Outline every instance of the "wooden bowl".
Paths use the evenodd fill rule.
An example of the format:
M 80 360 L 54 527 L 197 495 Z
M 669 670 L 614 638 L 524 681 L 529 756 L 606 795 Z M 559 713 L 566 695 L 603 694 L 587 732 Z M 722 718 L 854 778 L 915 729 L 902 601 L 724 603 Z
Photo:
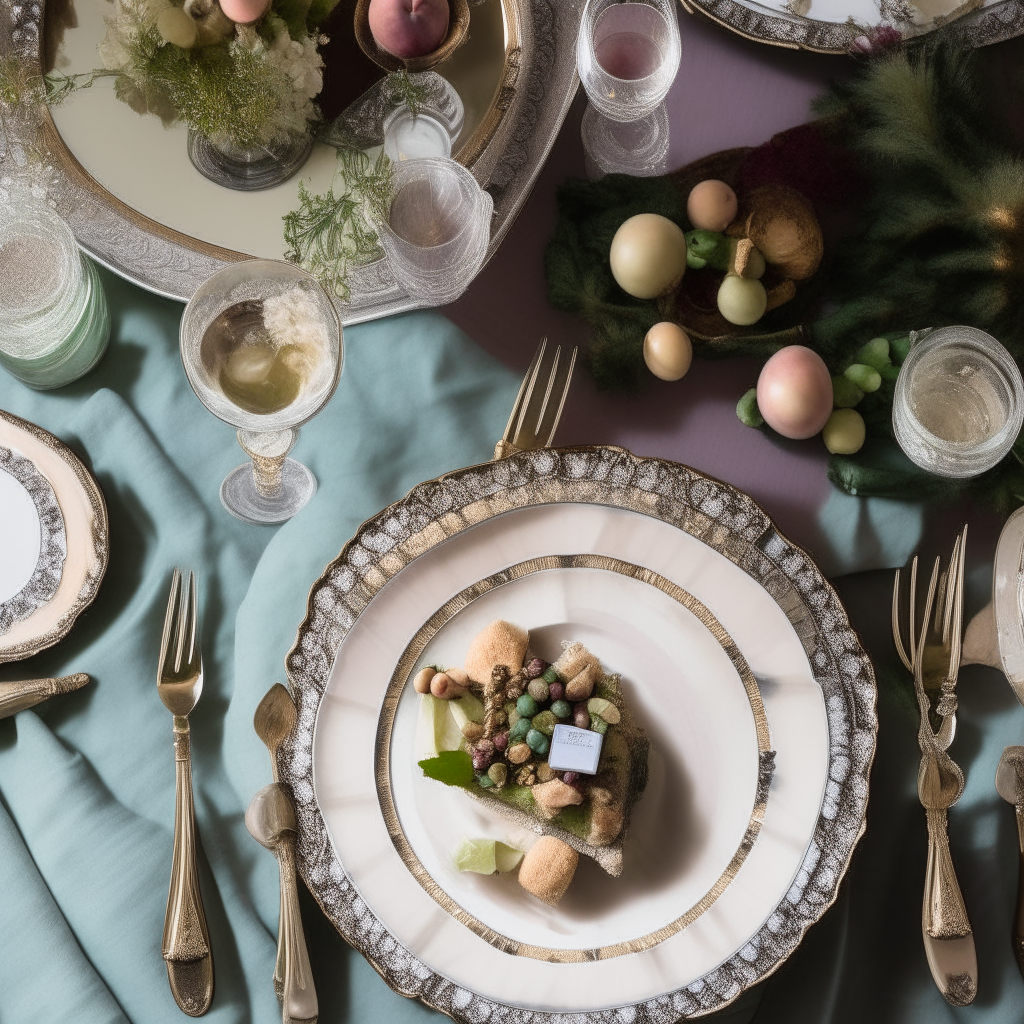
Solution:
M 370 0 L 358 0 L 354 17 L 355 36 L 361 50 L 369 59 L 388 72 L 403 70 L 410 72 L 421 72 L 429 70 L 446 60 L 465 42 L 468 36 L 470 13 L 468 0 L 449 0 L 450 14 L 448 31 L 440 46 L 432 52 L 418 57 L 405 59 L 390 53 L 378 45 L 370 30 L 368 17 Z

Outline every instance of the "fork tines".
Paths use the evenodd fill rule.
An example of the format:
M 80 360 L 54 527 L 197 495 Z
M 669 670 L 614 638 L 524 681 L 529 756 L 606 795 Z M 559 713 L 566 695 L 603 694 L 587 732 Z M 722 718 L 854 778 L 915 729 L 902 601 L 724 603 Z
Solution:
M 185 576 L 179 568 L 174 568 L 165 618 L 161 644 L 159 679 L 179 674 L 193 659 L 195 647 L 197 614 L 194 572 L 190 569 Z
M 576 347 L 564 358 L 560 344 L 551 352 L 545 337 L 536 352 L 520 388 L 517 399 L 503 436 L 503 442 L 521 450 L 531 450 L 551 445 L 563 410 L 577 356 Z

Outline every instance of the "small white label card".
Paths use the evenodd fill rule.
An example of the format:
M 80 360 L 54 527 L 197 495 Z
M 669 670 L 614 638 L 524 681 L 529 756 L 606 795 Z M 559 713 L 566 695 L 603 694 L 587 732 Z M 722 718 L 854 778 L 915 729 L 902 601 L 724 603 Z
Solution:
M 594 731 L 561 724 L 554 727 L 548 758 L 549 767 L 557 771 L 573 771 L 591 775 L 596 774 L 602 747 L 603 735 Z

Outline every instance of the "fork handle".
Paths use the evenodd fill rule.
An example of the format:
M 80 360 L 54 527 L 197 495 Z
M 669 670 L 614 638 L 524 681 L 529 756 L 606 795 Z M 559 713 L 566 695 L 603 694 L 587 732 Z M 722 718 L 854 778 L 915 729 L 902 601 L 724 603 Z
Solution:
M 196 863 L 194 808 L 191 775 L 189 722 L 186 717 L 174 716 L 174 737 L 176 780 L 176 798 L 173 855 L 170 886 L 166 910 L 162 944 L 162 956 L 167 961 L 188 962 L 201 960 L 211 955 L 208 932 L 200 893 Z
M 496 444 L 492 461 L 496 461 L 516 453 L 519 450 L 510 442 L 503 439 Z
M 949 848 L 947 826 L 947 811 L 943 808 L 928 808 L 926 812 L 928 828 L 928 855 L 924 893 L 922 925 L 929 936 L 942 939 L 963 938 L 973 934 L 954 868 Z
M 1018 832 L 1019 850 L 1019 866 L 1017 900 L 1013 929 L 1012 942 L 1015 958 L 1020 972 L 1024 977 L 1024 805 L 1016 805 L 1016 819 Z
M 295 851 L 295 835 L 286 831 L 281 837 L 275 851 L 278 856 L 281 886 L 281 918 L 279 924 L 279 942 L 284 946 L 284 979 L 282 1004 L 284 1024 L 301 1022 L 315 1024 L 318 1016 L 318 1002 L 305 940 L 298 898 Z

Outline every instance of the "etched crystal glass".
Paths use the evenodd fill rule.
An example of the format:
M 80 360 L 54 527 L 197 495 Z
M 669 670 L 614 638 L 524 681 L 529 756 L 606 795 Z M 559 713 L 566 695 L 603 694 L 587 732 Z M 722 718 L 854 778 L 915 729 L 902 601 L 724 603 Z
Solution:
M 588 103 L 582 119 L 581 131 L 587 175 L 593 181 L 607 174 L 620 173 L 639 177 L 660 175 L 667 172 L 670 127 L 666 105 L 663 101 L 650 113 L 629 122 L 616 121 L 601 114 L 593 105 Z
M 290 179 L 302 168 L 312 151 L 314 140 L 312 134 L 285 136 L 273 143 L 261 146 L 243 147 L 226 138 L 211 138 L 191 128 L 187 138 L 187 150 L 190 161 L 199 173 L 214 183 L 236 191 L 259 191 L 275 187 Z
M 234 469 L 222 483 L 220 495 L 223 506 L 242 521 L 266 524 L 282 522 L 292 517 L 314 494 L 318 485 L 310 469 L 287 456 L 298 438 L 298 428 L 321 410 L 336 390 L 343 362 L 343 336 L 340 320 L 330 299 L 316 280 L 293 264 L 269 260 L 247 260 L 226 266 L 201 285 L 185 308 L 180 329 L 180 354 L 190 384 L 201 402 L 217 417 L 237 428 L 237 439 L 251 461 Z
M 394 193 L 389 209 L 374 214 L 373 219 L 392 272 L 409 294 L 431 305 L 441 305 L 453 301 L 463 293 L 482 266 L 487 254 L 493 205 L 490 195 L 482 190 L 470 171 L 452 159 L 424 158 L 399 162 L 394 167 Z
M 665 98 L 678 70 L 681 52 L 675 0 L 587 0 L 577 43 L 577 66 L 580 79 L 591 103 L 605 117 L 618 121 L 632 121 L 652 113 Z
M 16 201 L 0 206 L 0 362 L 10 373 L 33 388 L 42 390 L 60 387 L 84 375 L 100 360 L 106 348 L 110 331 L 109 311 L 98 271 L 92 261 L 80 253 L 72 231 L 62 218 L 45 203 L 20 194 Z
M 916 464 L 940 476 L 963 478 L 975 476 L 994 466 L 1006 456 L 1024 424 L 1024 381 L 1012 356 L 993 336 L 972 327 L 953 326 L 912 334 L 912 347 L 900 370 L 895 389 L 892 418 L 895 437 L 906 455 Z

